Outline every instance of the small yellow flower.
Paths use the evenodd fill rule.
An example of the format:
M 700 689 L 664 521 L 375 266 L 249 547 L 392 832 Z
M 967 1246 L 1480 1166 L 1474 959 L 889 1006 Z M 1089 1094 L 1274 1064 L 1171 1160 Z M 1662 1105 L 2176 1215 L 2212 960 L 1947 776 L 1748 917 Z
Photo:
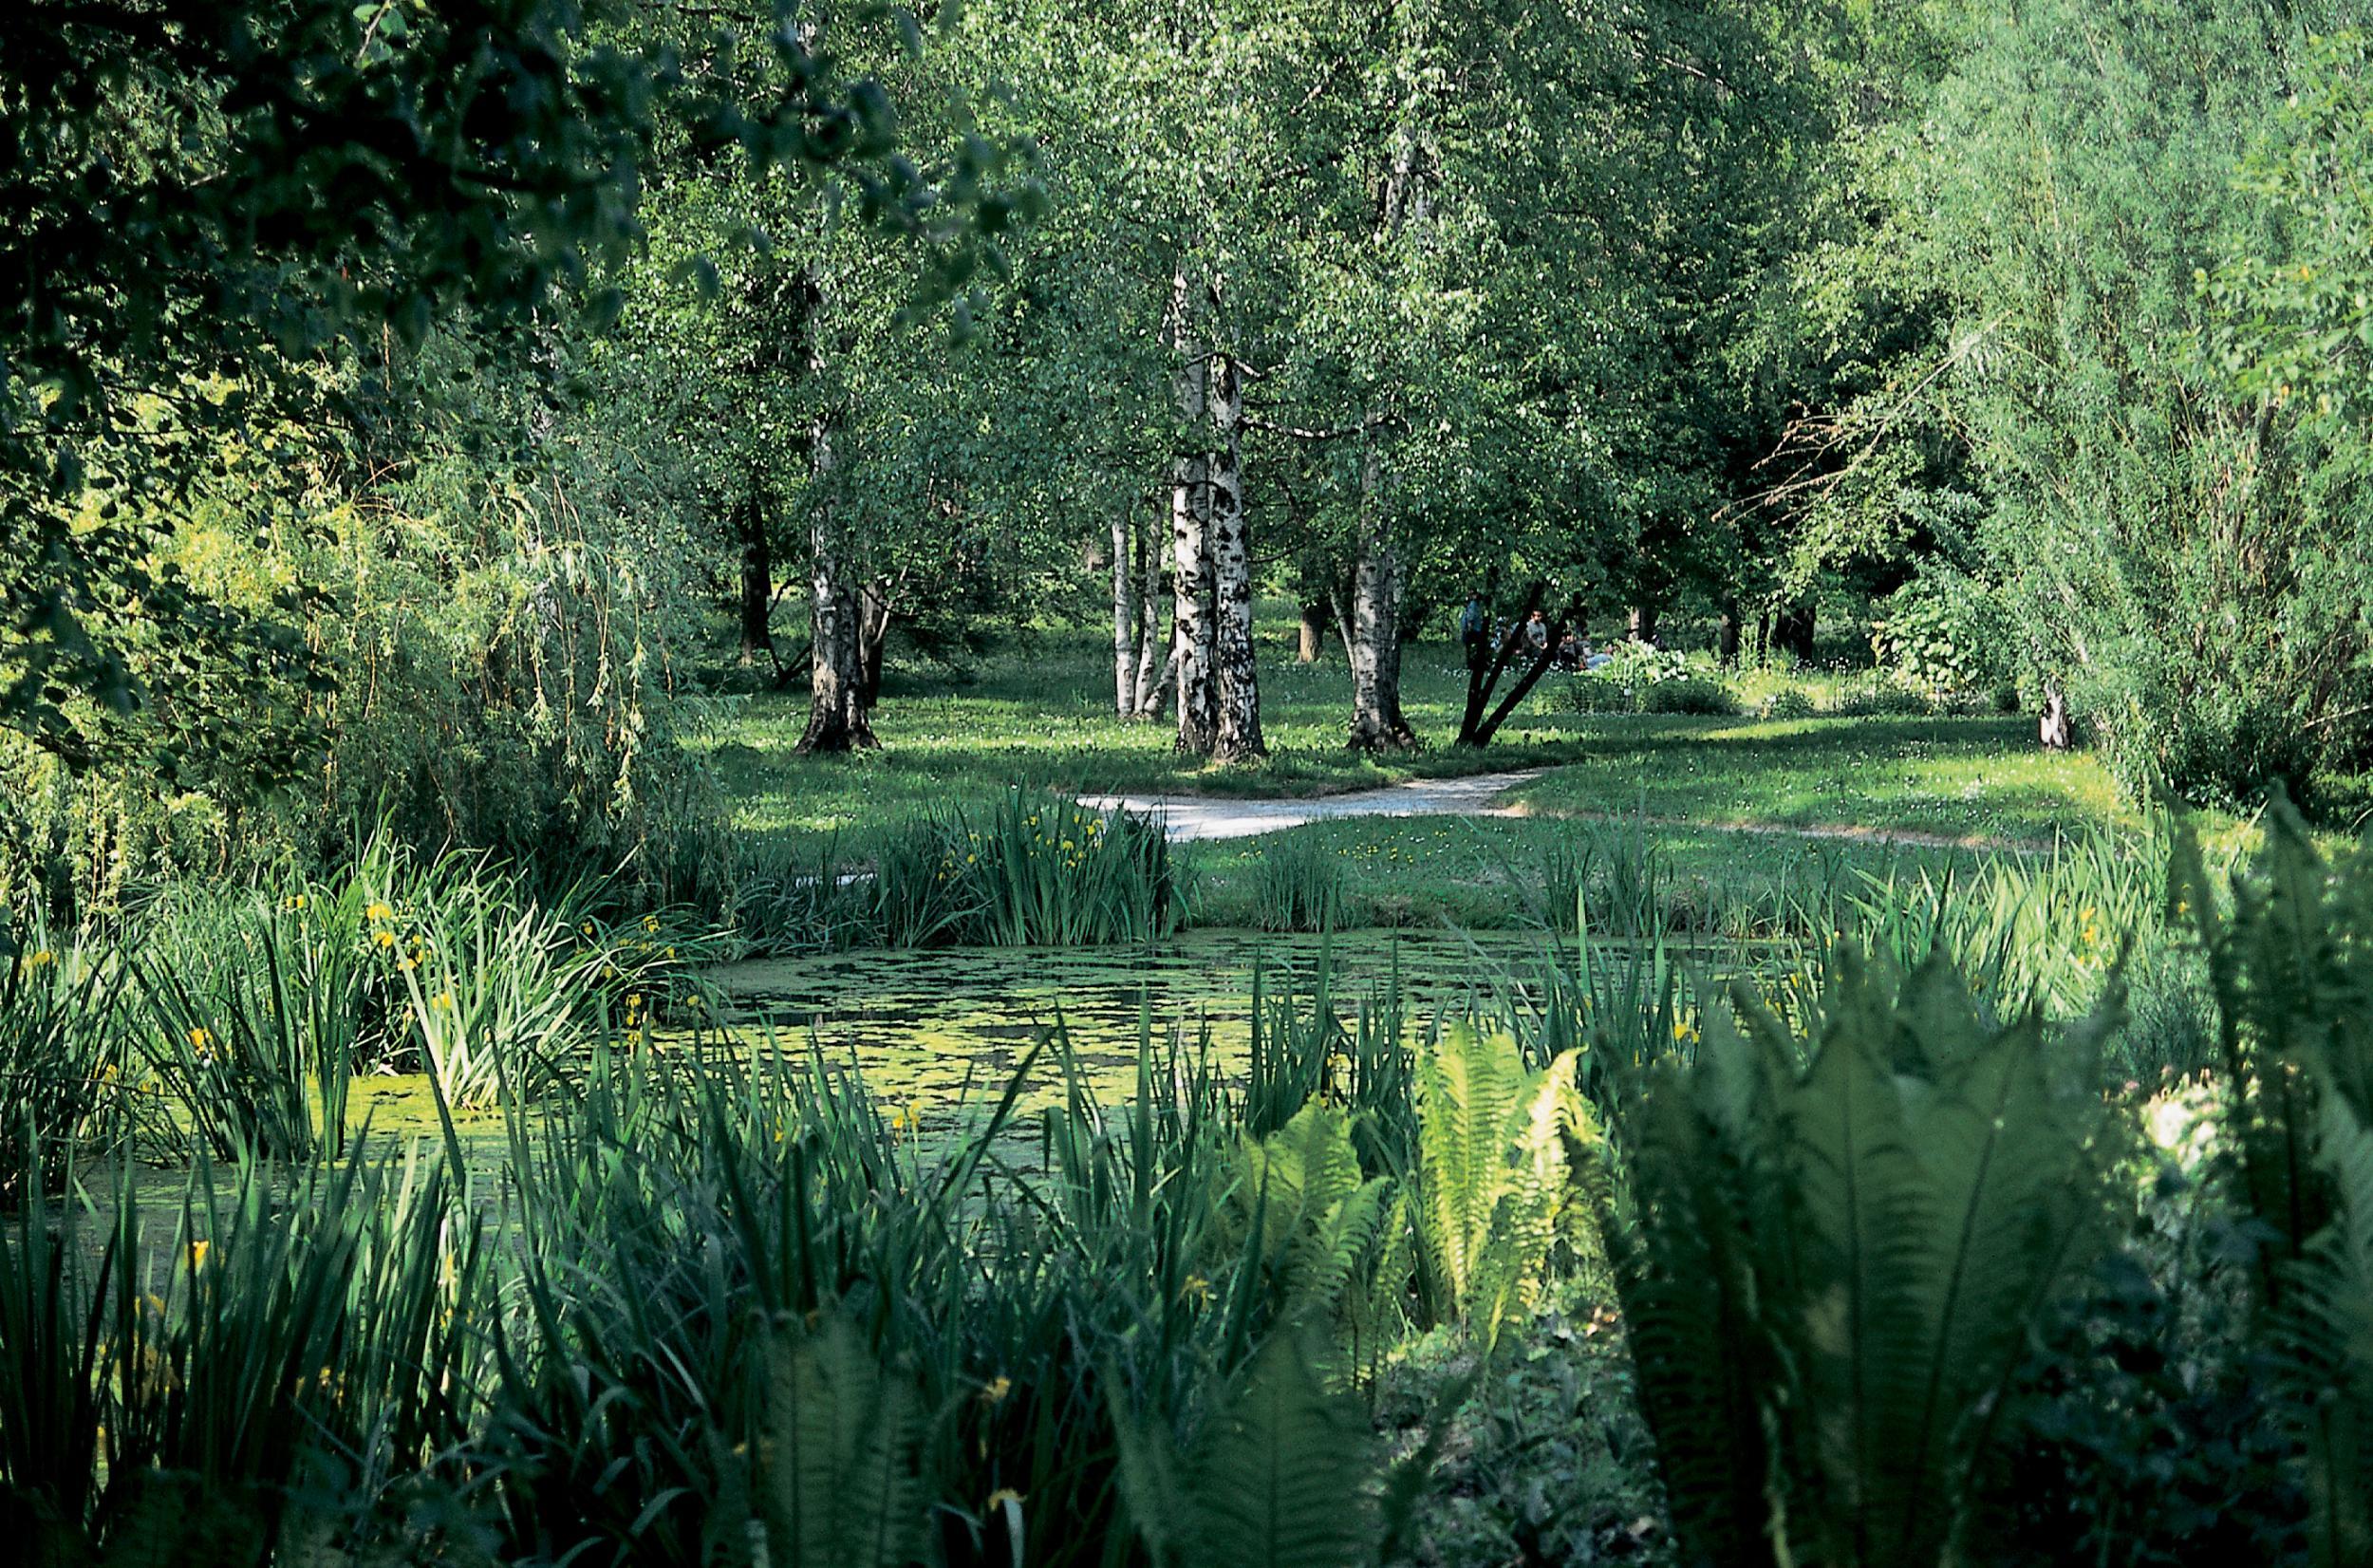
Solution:
M 33 952 L 24 960 L 24 967 L 28 970 L 35 970 L 55 962 L 54 954 L 46 949 Z
M 1182 1284 L 1181 1299 L 1191 1297 L 1201 1303 L 1208 1304 L 1212 1292 L 1209 1280 L 1199 1274 L 1189 1274 Z
M 401 973 L 409 973 L 417 967 L 417 959 L 406 957 L 399 960 L 397 967 Z
M 383 902 L 375 902 L 366 906 L 365 919 L 375 923 L 393 920 L 395 912 L 391 906 Z
M 655 933 L 659 931 L 661 923 L 656 916 L 646 914 L 643 919 L 642 924 L 643 929 L 647 933 Z
M 202 1027 L 193 1027 L 188 1033 L 189 1043 L 194 1051 L 203 1052 L 211 1045 L 213 1038 L 210 1032 Z
M 454 1006 L 454 998 L 450 992 L 441 992 L 432 1000 L 432 1006 L 440 1010 L 451 1010 Z
M 375 933 L 374 941 L 382 949 L 392 949 L 395 944 L 396 939 L 394 933 L 383 928 Z
M 308 902 L 307 894 L 299 893 L 289 897 L 284 903 L 284 907 L 290 910 L 301 910 L 307 907 Z
M 1008 1376 L 1000 1374 L 988 1382 L 982 1389 L 979 1396 L 982 1403 L 992 1406 L 1000 1404 L 1011 1394 L 1012 1383 Z
M 195 1272 L 204 1265 L 211 1247 L 211 1241 L 202 1239 L 192 1241 L 188 1248 L 188 1260 L 191 1270 Z
M 588 936 L 593 935 L 595 930 L 594 924 L 589 920 L 581 924 L 581 933 Z
M 1024 1502 L 1023 1495 L 1011 1488 L 1000 1488 L 989 1495 L 984 1511 L 995 1512 L 1009 1505 L 1018 1509 Z

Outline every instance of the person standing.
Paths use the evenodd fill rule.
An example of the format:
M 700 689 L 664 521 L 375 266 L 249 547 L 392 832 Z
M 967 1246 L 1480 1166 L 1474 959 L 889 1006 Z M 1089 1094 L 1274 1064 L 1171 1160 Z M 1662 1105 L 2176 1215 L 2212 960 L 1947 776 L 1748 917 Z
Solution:
M 1459 620 L 1459 630 L 1466 663 L 1470 671 L 1480 668 L 1488 651 L 1488 620 L 1480 590 L 1470 591 Z

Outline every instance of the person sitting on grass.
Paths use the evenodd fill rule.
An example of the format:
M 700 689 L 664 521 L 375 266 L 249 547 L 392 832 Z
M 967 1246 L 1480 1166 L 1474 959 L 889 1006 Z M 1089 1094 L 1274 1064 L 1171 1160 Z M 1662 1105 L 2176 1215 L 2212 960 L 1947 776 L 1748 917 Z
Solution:
M 1616 655 L 1617 643 L 1611 641 L 1604 650 L 1591 654 L 1585 662 L 1585 668 L 1592 671 L 1600 669 L 1613 663 Z

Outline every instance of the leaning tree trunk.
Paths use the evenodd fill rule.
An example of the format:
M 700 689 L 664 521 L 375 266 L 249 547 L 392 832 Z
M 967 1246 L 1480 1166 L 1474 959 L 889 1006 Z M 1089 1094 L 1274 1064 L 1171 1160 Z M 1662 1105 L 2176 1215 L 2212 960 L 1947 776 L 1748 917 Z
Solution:
M 1362 508 L 1350 630 L 1346 640 L 1352 672 L 1354 708 L 1348 744 L 1362 751 L 1413 749 L 1417 739 L 1401 712 L 1400 698 L 1402 568 L 1392 535 L 1391 515 L 1381 492 L 1379 463 L 1372 442 L 1362 456 Z
M 1180 428 L 1187 446 L 1174 458 L 1171 513 L 1177 636 L 1175 653 L 1179 751 L 1195 756 L 1212 756 L 1218 741 L 1219 703 L 1214 666 L 1216 649 L 1210 518 L 1209 459 L 1200 443 L 1206 417 L 1208 366 L 1186 320 L 1188 294 L 1183 275 L 1174 281 L 1174 344 L 1179 359 L 1174 386 Z
M 815 502 L 812 523 L 813 642 L 811 666 L 811 716 L 798 749 L 803 754 L 839 753 L 877 746 L 864 700 L 863 641 L 858 590 L 847 558 L 844 533 L 828 499 Z M 813 434 L 813 469 L 819 480 L 829 476 L 831 459 L 829 429 L 819 422 Z
M 1218 725 L 1213 753 L 1225 761 L 1264 756 L 1253 641 L 1251 572 L 1242 478 L 1242 366 L 1223 354 L 1212 360 L 1207 390 L 1215 441 L 1209 464 L 1210 551 L 1214 581 L 1214 669 L 1217 691 Z
M 1131 521 L 1126 509 L 1115 514 L 1112 526 L 1112 592 L 1114 696 L 1116 716 L 1124 719 L 1133 716 L 1135 709 L 1138 642 L 1136 621 L 1138 611 L 1132 569 Z
M 766 506 L 755 493 L 742 498 L 736 510 L 736 528 L 741 555 L 738 612 L 741 663 L 755 664 L 760 654 L 773 655 L 770 621 L 774 591 L 773 565 Z

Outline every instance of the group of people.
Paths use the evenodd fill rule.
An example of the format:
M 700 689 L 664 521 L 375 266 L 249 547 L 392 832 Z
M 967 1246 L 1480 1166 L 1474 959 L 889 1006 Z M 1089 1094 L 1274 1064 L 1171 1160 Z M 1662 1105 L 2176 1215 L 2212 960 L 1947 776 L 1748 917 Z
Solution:
M 1469 668 L 1480 666 L 1508 636 L 1507 625 L 1489 616 L 1479 591 L 1471 593 L 1461 614 L 1459 625 L 1462 644 Z M 1566 671 L 1601 668 L 1615 657 L 1617 644 L 1612 641 L 1604 650 L 1593 650 L 1578 628 L 1569 627 L 1560 636 L 1552 658 L 1556 666 Z M 1536 654 L 1549 649 L 1553 628 L 1537 607 L 1529 612 L 1520 630 L 1523 644 Z

